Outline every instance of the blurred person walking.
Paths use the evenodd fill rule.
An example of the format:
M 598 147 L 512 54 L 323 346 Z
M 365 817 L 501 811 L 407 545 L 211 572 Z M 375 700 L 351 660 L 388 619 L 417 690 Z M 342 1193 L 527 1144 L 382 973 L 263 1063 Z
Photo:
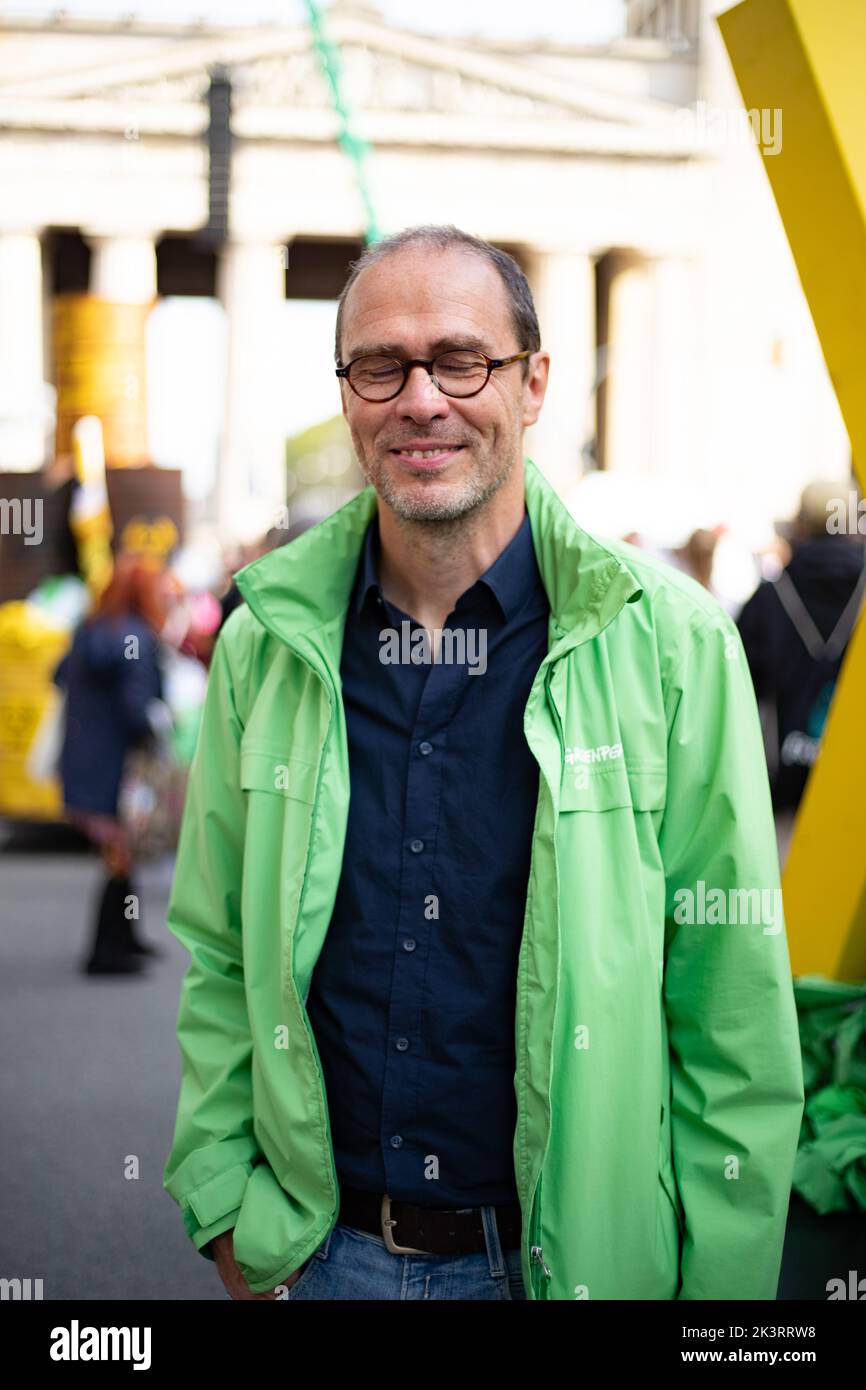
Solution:
M 111 580 L 87 618 L 77 628 L 71 647 L 55 672 L 54 681 L 65 693 L 65 715 L 60 771 L 67 818 L 98 848 L 108 872 L 96 907 L 91 947 L 82 968 L 88 974 L 126 974 L 140 971 L 147 955 L 159 954 L 156 948 L 138 939 L 132 924 L 140 916 L 140 897 L 133 883 L 133 839 L 120 815 L 118 803 L 126 758 L 131 750 L 147 744 L 167 719 L 159 660 L 160 636 L 170 613 L 165 574 L 135 555 L 118 556 Z
M 845 652 L 866 592 L 866 558 L 862 534 L 832 530 L 832 512 L 844 488 L 838 481 L 815 480 L 802 491 L 799 511 L 791 529 L 792 556 L 776 579 L 762 581 L 743 607 L 737 622 L 764 719 L 765 739 L 774 808 L 781 825 L 780 846 L 784 848 L 810 772 L 818 754 L 825 723 Z

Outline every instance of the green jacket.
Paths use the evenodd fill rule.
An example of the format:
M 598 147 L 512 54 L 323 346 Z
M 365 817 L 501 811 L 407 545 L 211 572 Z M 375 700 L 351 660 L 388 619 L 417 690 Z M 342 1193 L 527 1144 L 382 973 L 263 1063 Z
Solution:
M 551 605 L 549 645 L 525 706 L 524 733 L 541 771 L 517 983 L 514 1166 L 523 1219 L 523 1273 L 529 1299 L 772 1299 L 775 1295 L 803 1103 L 803 1078 L 765 761 L 752 684 L 736 627 L 697 583 L 624 543 L 601 543 L 579 528 L 531 460 L 526 460 L 525 495 L 538 565 Z M 324 522 L 239 572 L 238 583 L 247 603 L 232 615 L 217 642 L 181 833 L 168 925 L 191 954 L 177 1016 L 182 1069 L 176 1128 L 163 1179 L 197 1248 L 233 1226 L 235 1257 L 254 1292 L 273 1288 L 317 1249 L 338 1217 L 338 1194 L 322 1070 L 304 1004 L 331 916 L 341 868 L 350 786 L 339 664 L 348 599 L 377 494 L 369 487 Z

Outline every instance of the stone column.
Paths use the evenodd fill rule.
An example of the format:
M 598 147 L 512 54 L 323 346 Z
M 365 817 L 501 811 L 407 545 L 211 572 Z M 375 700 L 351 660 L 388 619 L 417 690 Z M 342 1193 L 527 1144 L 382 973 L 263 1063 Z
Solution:
M 223 539 L 238 539 L 254 530 L 264 531 L 274 523 L 277 508 L 285 502 L 285 442 L 279 402 L 297 386 L 286 378 L 282 347 L 285 256 L 284 246 L 264 241 L 234 240 L 223 251 L 218 272 L 218 293 L 228 319 L 228 355 L 224 429 L 220 452 L 217 492 L 217 521 Z
M 537 250 L 530 275 L 540 326 L 542 348 L 551 354 L 548 393 L 538 423 L 527 431 L 524 450 L 536 463 L 561 496 L 569 495 L 587 467 L 583 450 L 595 437 L 596 318 L 595 313 L 595 268 L 592 256 L 585 250 Z
M 154 241 L 151 237 L 94 235 L 87 237 L 91 250 L 90 293 L 115 303 L 140 304 L 150 303 L 155 298 L 157 290 L 157 267 Z
M 652 456 L 653 424 L 652 342 L 653 332 L 653 285 L 648 262 L 640 257 L 623 254 L 610 280 L 605 375 L 606 418 L 604 464 L 608 471 L 629 475 L 649 473 Z
M 44 463 L 47 428 L 48 395 L 43 378 L 43 302 L 41 245 L 38 231 L 0 231 L 0 470 L 31 471 Z
M 693 263 L 683 257 L 655 259 L 649 269 L 652 292 L 652 339 L 650 359 L 653 398 L 650 419 L 651 426 L 649 472 L 665 479 L 666 487 L 700 488 L 702 481 L 698 457 L 697 418 L 699 407 L 697 388 L 699 339 L 697 321 L 700 288 Z
M 146 324 L 157 291 L 156 258 L 153 236 L 102 225 L 86 228 L 83 233 L 92 250 L 88 293 L 55 295 L 53 306 L 53 360 L 58 393 L 56 447 L 60 453 L 69 451 L 75 421 L 85 415 L 97 415 L 103 426 L 106 465 L 110 467 L 138 467 L 150 461 L 147 421 Z
M 701 486 L 698 445 L 698 355 L 700 347 L 697 319 L 700 288 L 692 262 L 682 257 L 645 258 L 635 253 L 618 254 L 609 283 L 605 467 L 624 476 L 656 477 L 673 498 L 681 493 L 681 501 Z

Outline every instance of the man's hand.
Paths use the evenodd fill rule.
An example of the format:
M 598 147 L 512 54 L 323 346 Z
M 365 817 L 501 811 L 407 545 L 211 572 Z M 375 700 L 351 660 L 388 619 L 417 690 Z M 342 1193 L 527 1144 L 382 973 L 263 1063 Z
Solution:
M 277 1290 L 256 1293 L 250 1289 L 234 1257 L 233 1248 L 233 1231 L 230 1229 L 211 1240 L 210 1244 L 215 1263 L 223 1283 L 231 1298 L 235 1300 L 273 1300 L 278 1297 Z M 289 1288 L 297 1281 L 306 1266 L 305 1264 L 288 1276 L 278 1288 Z

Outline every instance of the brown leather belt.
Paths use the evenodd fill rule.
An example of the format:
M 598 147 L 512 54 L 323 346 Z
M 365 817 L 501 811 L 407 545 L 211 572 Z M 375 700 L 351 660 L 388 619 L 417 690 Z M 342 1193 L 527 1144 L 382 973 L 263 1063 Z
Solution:
M 377 1235 L 383 1239 L 388 1250 L 395 1254 L 413 1253 L 450 1255 L 486 1251 L 486 1246 L 481 1207 L 458 1209 L 439 1209 L 421 1206 L 380 1194 L 341 1187 L 338 1222 Z M 520 1203 L 494 1206 L 497 1230 L 502 1250 L 521 1246 L 522 1216 Z

